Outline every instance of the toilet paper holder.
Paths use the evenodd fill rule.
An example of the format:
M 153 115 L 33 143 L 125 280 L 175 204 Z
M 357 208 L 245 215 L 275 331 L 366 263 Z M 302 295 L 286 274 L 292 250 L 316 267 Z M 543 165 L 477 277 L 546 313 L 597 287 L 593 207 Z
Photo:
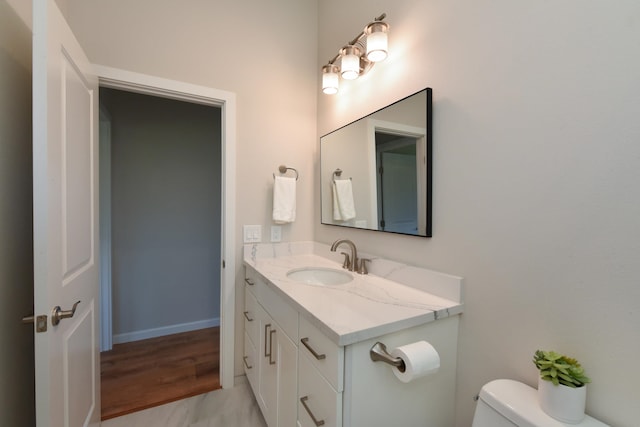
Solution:
M 391 365 L 397 368 L 401 372 L 405 372 L 406 368 L 405 362 L 399 357 L 393 357 L 388 353 L 387 348 L 385 344 L 380 342 L 376 342 L 369 352 L 371 360 L 375 362 L 380 361 Z

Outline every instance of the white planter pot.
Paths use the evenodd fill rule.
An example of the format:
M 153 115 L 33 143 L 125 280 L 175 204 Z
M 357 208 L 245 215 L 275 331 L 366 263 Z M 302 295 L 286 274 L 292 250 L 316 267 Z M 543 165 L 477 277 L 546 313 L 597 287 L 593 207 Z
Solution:
M 585 414 L 586 396 L 586 385 L 578 388 L 573 388 L 562 385 L 557 386 L 550 382 L 539 378 L 538 383 L 538 397 L 539 403 L 544 412 L 556 419 L 565 423 L 574 424 L 580 423 L 584 418 Z

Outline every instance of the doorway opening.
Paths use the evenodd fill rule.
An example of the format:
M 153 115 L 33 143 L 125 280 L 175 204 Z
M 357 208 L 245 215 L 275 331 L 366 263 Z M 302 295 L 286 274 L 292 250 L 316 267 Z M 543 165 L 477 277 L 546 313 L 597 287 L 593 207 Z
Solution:
M 221 160 L 220 183 L 220 257 L 209 261 L 220 266 L 219 313 L 219 381 L 222 388 L 231 388 L 234 384 L 234 345 L 235 289 L 235 159 L 236 119 L 235 94 L 215 89 L 102 66 L 94 65 L 101 87 L 122 90 L 139 94 L 145 94 L 168 99 L 184 101 L 201 105 L 218 107 L 221 111 L 221 133 L 220 156 Z M 101 349 L 109 349 L 112 345 L 111 293 L 106 292 L 104 275 L 101 279 L 101 328 L 102 334 Z M 102 251 L 102 256 L 111 252 Z
M 392 134 L 376 131 L 375 136 L 376 153 L 378 226 L 378 230 L 409 234 L 417 234 L 419 230 L 418 218 L 419 218 L 418 182 L 420 177 L 419 145 L 420 139 L 412 136 Z
M 102 353 L 102 419 L 110 418 L 219 388 L 220 263 L 221 239 L 221 108 L 108 88 L 100 88 L 100 145 L 101 221 L 102 251 L 112 257 L 105 257 L 102 270 L 110 285 L 112 338 L 115 348 Z

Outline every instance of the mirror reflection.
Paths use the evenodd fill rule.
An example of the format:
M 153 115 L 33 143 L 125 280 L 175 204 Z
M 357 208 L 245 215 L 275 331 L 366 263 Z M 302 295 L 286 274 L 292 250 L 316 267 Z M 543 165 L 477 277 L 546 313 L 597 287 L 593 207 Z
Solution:
M 325 224 L 428 237 L 432 236 L 431 217 L 431 179 L 432 173 L 431 108 L 432 90 L 427 88 L 321 137 L 321 222 Z

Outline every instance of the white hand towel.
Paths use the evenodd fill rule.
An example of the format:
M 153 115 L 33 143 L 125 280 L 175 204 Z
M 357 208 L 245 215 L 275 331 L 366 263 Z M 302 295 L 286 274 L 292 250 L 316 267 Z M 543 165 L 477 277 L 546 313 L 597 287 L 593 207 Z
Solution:
M 294 178 L 281 176 L 276 176 L 274 181 L 273 204 L 273 219 L 275 223 L 282 224 L 294 222 L 296 217 L 296 179 Z
M 338 220 L 346 221 L 355 218 L 356 216 L 355 206 L 353 196 L 352 183 L 350 179 L 345 179 L 343 180 L 338 180 L 334 181 L 334 219 L 336 215 L 336 204 L 338 208 L 340 218 Z
M 333 211 L 333 219 L 336 221 L 342 221 L 342 216 L 340 212 L 340 208 L 335 181 L 332 184 L 332 189 Z

